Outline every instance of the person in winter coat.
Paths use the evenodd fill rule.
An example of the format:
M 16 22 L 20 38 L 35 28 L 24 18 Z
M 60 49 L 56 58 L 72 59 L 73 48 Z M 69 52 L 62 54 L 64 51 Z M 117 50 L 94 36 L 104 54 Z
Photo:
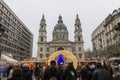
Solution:
M 58 73 L 56 66 L 56 60 L 55 62 L 54 60 L 50 62 L 50 66 L 47 67 L 44 73 L 44 75 L 43 80 L 57 80 L 57 71 Z
M 25 80 L 27 79 L 23 78 L 23 74 L 21 69 L 20 68 L 17 68 L 13 69 L 12 79 L 11 77 L 9 80 Z
M 36 80 L 39 80 L 40 78 L 41 69 L 40 65 L 36 65 L 34 71 L 34 75 Z
M 14 66 L 13 65 L 9 65 L 9 67 L 7 69 L 7 73 L 8 77 L 7 75 L 7 80 L 8 80 L 12 77 L 13 69 Z
M 117 67 L 115 68 L 116 72 L 115 75 L 114 80 L 120 80 L 120 72 L 119 67 Z
M 23 66 L 22 68 L 24 76 L 23 74 L 23 77 L 27 80 L 32 80 L 32 74 L 29 70 L 28 66 Z
M 58 66 L 57 79 L 58 80 L 64 80 L 64 64 L 62 63 L 61 62 Z
M 110 72 L 110 73 L 113 77 L 113 70 L 111 66 L 111 63 L 109 62 L 104 61 L 103 63 L 103 67 L 109 72 Z
M 81 78 L 81 80 L 88 80 L 88 70 L 87 70 L 85 65 L 83 66 L 82 67 L 82 68 L 79 74 L 79 75 Z
M 65 70 L 64 74 L 65 78 L 64 80 L 77 80 L 77 73 L 73 65 L 73 62 L 70 62 L 68 66 Z
M 96 65 L 96 69 L 94 71 L 92 76 L 92 80 L 112 80 L 112 76 L 111 75 L 107 70 L 102 67 L 101 63 L 97 63 Z

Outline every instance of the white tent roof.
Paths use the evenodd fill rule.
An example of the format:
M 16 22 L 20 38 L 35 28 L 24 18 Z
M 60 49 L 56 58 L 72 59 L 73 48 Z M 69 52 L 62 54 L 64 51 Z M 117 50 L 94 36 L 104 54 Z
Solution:
M 17 63 L 18 61 L 5 55 L 3 54 L 1 54 L 1 60 L 5 60 L 10 63 Z
M 112 61 L 113 60 L 120 60 L 120 57 L 111 57 L 113 58 L 108 59 Z

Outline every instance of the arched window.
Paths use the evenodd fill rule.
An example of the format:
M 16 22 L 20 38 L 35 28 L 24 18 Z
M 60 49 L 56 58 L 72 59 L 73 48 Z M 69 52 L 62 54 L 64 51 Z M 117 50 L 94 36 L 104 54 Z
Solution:
M 43 37 L 41 37 L 41 41 L 43 41 Z
M 78 37 L 78 41 L 80 41 L 80 37 Z
M 60 38 L 61 40 L 61 36 L 60 34 Z
M 59 47 L 57 50 L 57 51 L 64 50 L 64 48 L 63 47 Z
M 43 24 L 41 27 L 42 31 L 44 28 Z
M 63 38 L 64 40 L 64 36 L 63 34 Z
M 58 36 L 57 34 L 57 38 L 58 40 Z

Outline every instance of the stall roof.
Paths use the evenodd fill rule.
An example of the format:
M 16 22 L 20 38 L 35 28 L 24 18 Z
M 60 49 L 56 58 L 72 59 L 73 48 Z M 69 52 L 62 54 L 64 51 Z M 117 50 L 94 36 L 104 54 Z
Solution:
M 113 57 L 109 59 L 110 61 L 115 60 L 120 60 L 120 57 Z
M 17 63 L 18 61 L 5 55 L 3 54 L 1 54 L 1 60 L 4 60 L 10 63 Z

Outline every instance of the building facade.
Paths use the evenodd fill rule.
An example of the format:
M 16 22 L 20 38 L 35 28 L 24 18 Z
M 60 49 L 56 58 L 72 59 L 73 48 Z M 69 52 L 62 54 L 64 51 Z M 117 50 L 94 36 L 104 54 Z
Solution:
M 43 58 L 41 57 L 47 57 L 51 55 L 53 53 L 60 49 L 65 50 L 67 50 L 71 52 L 78 58 L 84 57 L 84 45 L 81 26 L 80 18 L 79 20 L 78 14 L 76 17 L 74 27 L 75 25 L 74 36 L 74 42 L 71 41 L 67 38 L 69 37 L 69 33 L 67 29 L 67 27 L 63 22 L 61 14 L 58 19 L 58 23 L 56 24 L 52 33 L 52 41 L 48 42 L 47 43 L 47 38 L 46 33 L 47 35 L 46 27 L 47 27 L 46 25 L 46 21 L 43 14 L 40 24 L 39 34 L 38 45 L 37 57 Z
M 120 53 L 120 42 L 119 44 L 120 40 L 120 30 L 116 30 L 116 27 L 119 26 L 120 22 L 120 8 L 118 9 L 113 11 L 113 13 L 108 15 L 100 25 L 93 31 L 92 36 L 93 51 L 94 53 L 98 53 L 99 55 L 108 57 L 112 56 L 117 53 Z
M 25 58 L 32 57 L 32 53 L 33 39 L 33 34 L 31 32 L 24 24 L 15 14 L 3 0 L 0 0 L 0 27 L 4 28 L 5 30 L 5 31 L 2 37 L 0 37 L 0 53 L 3 54 L 12 54 L 13 58 L 19 60 L 21 60 Z

